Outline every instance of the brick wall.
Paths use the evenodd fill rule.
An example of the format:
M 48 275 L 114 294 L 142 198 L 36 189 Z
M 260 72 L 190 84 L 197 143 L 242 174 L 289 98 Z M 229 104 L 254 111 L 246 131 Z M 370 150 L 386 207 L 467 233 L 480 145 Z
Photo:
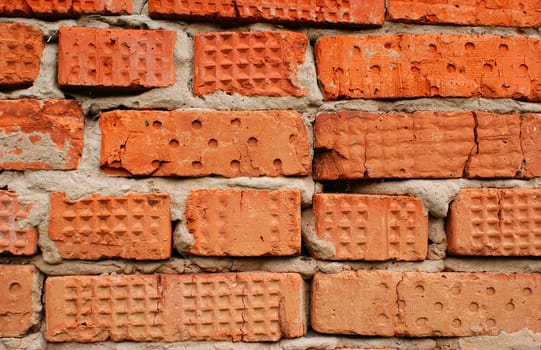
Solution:
M 88 349 L 288 349 L 293 350 L 368 349 L 468 350 L 479 349 L 539 349 L 541 345 L 541 100 L 541 8 L 537 1 L 271 0 L 0 0 L 0 349 Z

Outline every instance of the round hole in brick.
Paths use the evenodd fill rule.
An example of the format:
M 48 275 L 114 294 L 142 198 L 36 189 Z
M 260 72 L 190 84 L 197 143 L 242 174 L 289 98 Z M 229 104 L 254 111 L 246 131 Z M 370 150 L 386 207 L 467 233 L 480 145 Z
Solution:
M 154 124 L 152 124 L 155 129 L 160 129 L 162 126 L 162 122 L 157 120 L 152 123 Z
M 496 322 L 495 320 L 491 318 L 492 319 L 488 319 L 486 322 L 487 326 L 491 327 L 495 327 L 496 326 Z
M 360 56 L 361 54 L 361 50 L 359 46 L 353 46 L 352 53 L 353 56 Z
M 202 167 L 202 163 L 198 161 L 193 161 L 192 163 L 192 167 L 195 169 L 201 169 Z
M 528 66 L 524 64 L 521 64 L 519 67 L 520 72 L 524 74 L 526 74 L 528 71 Z
M 429 320 L 425 317 L 419 317 L 421 318 L 417 318 L 415 322 L 417 326 L 422 327 L 426 327 Z
M 447 66 L 447 70 L 449 73 L 453 73 L 456 72 L 456 66 L 452 64 L 448 64 Z
M 192 127 L 195 129 L 201 129 L 202 125 L 201 121 L 197 120 L 193 120 L 192 123 Z
M 153 160 L 151 163 L 151 165 L 155 168 L 161 167 L 160 166 L 161 162 L 158 160 Z
M 210 139 L 208 142 L 208 146 L 212 148 L 217 148 L 218 146 L 218 141 L 215 139 Z
M 236 127 L 240 127 L 241 123 L 241 120 L 238 118 L 234 118 L 236 119 L 232 119 L 230 123 L 231 123 L 231 126 Z
M 432 95 L 439 95 L 439 87 L 435 86 L 431 86 L 430 90 Z
M 370 67 L 370 71 L 372 74 L 376 74 L 376 75 L 381 73 L 381 70 L 380 66 L 376 65 L 374 65 Z
M 384 46 L 386 49 L 390 49 L 392 47 L 392 43 L 388 42 L 384 44 Z
M 462 323 L 460 319 L 458 318 L 454 318 L 452 322 L 452 326 L 455 328 L 457 328 L 461 327 Z
M 475 47 L 474 43 L 470 42 L 467 42 L 464 47 L 467 52 L 472 52 L 475 48 Z
M 489 73 L 493 71 L 493 66 L 490 64 L 487 63 L 483 65 L 483 70 L 485 73 Z
M 380 324 L 384 324 L 388 322 L 389 317 L 385 314 L 379 314 L 378 317 L 378 321 Z
M 506 310 L 509 311 L 513 311 L 515 309 L 515 305 L 511 302 L 509 303 L 507 303 L 505 307 Z
M 500 44 L 499 46 L 499 50 L 501 53 L 505 53 L 509 51 L 509 48 L 507 44 Z
M 237 160 L 232 160 L 230 163 L 231 168 L 235 170 L 240 170 L 240 162 Z
M 21 289 L 21 287 L 20 283 L 16 282 L 12 282 L 9 286 L 9 292 L 12 293 L 18 293 Z
M 248 140 L 248 145 L 253 146 L 257 146 L 258 142 L 257 138 L 253 137 L 250 137 Z
M 279 159 L 275 159 L 273 162 L 273 164 L 276 170 L 280 171 L 282 168 L 282 161 Z
M 179 147 L 179 143 L 178 140 L 174 139 L 173 139 L 169 141 L 169 145 L 170 147 L 175 148 Z
M 479 304 L 475 303 L 477 302 L 472 302 L 471 304 L 470 302 L 469 309 L 470 311 L 475 312 L 479 310 Z
M 460 295 L 461 293 L 461 287 L 458 285 L 456 285 L 451 288 L 450 293 L 453 295 Z
M 523 290 L 523 294 L 524 296 L 528 296 L 532 295 L 532 289 L 530 288 L 524 288 Z
M 415 287 L 415 291 L 420 294 L 424 293 L 425 289 L 422 285 L 418 285 Z
M 297 135 L 293 134 L 292 133 L 289 137 L 289 143 L 295 143 L 297 140 Z
M 429 48 L 430 52 L 435 53 L 437 52 L 437 46 L 434 44 L 429 44 Z
M 441 302 L 438 302 L 434 303 L 434 310 L 438 311 L 442 311 L 443 309 L 443 304 Z
M 494 295 L 495 293 L 495 289 L 493 287 L 490 287 L 486 288 L 486 294 L 489 295 Z

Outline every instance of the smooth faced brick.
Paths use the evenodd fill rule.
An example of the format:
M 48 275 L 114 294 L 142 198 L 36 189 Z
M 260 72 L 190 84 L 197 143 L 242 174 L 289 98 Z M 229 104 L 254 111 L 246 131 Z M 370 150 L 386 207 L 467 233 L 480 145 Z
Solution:
M 28 216 L 29 212 L 32 207 L 32 203 L 24 204 L 19 202 L 17 193 L 1 190 L 0 193 L 0 253 L 10 253 L 16 255 L 30 255 L 36 253 L 37 231 L 33 228 L 21 228 L 21 221 Z
M 72 170 L 77 168 L 82 152 L 84 115 L 81 108 L 77 102 L 72 100 L 0 100 L 0 136 L 4 142 L 0 146 L 0 169 L 11 170 Z
M 505 37 L 488 35 L 440 34 L 402 34 L 396 35 L 361 36 L 331 36 L 321 38 L 316 44 L 316 54 L 318 77 L 326 98 L 332 100 L 344 98 L 406 98 L 439 96 L 444 97 L 466 97 L 509 98 L 533 101 L 541 101 L 541 65 L 537 59 L 541 53 L 541 45 L 538 39 L 523 37 Z
M 58 84 L 64 88 L 88 88 L 118 90 L 134 90 L 164 87 L 175 84 L 175 79 L 174 49 L 176 38 L 176 33 L 172 31 L 158 30 L 138 30 L 108 29 L 62 26 L 59 31 L 58 76 Z
M 501 0 L 476 1 L 458 0 L 451 1 L 443 0 L 429 1 L 407 0 L 388 0 L 388 15 L 391 21 L 401 21 L 415 23 L 440 24 L 475 25 L 518 27 L 539 27 L 541 24 L 541 8 L 538 1 L 532 0 L 521 1 Z
M 231 256 L 292 255 L 300 253 L 301 241 L 301 209 L 300 192 L 296 190 L 266 191 L 249 190 L 196 190 L 191 192 L 187 199 L 185 215 L 189 232 L 194 236 L 194 242 L 189 250 L 190 254 L 212 256 Z
M 238 94 L 248 96 L 302 96 L 306 95 L 306 89 L 300 85 L 297 76 L 298 66 L 304 62 L 306 48 L 309 40 L 305 34 L 284 31 L 280 32 L 270 32 L 242 32 L 200 33 L 195 35 L 194 60 L 194 94 L 199 96 L 213 93 L 219 90 L 229 94 Z
M 123 196 L 101 196 L 97 194 L 74 201 L 69 200 L 64 193 L 54 192 L 50 194 L 50 211 L 49 234 L 61 256 L 68 259 L 97 260 L 95 259 L 117 257 L 128 259 L 145 260 L 155 260 L 169 258 L 171 253 L 171 224 L 169 202 L 169 196 L 165 194 L 130 194 Z
M 42 32 L 34 26 L 18 23 L 0 23 L 0 88 L 5 87 L 13 88 L 31 85 L 37 77 L 40 69 L 40 64 L 44 46 Z
M 541 129 L 541 116 L 532 114 L 523 115 L 513 114 L 508 115 L 482 112 L 444 112 L 422 111 L 411 113 L 391 113 L 385 114 L 355 111 L 344 111 L 335 113 L 322 113 L 317 116 L 314 129 L 314 176 L 319 179 L 330 180 L 343 179 L 380 178 L 489 178 L 493 177 L 512 178 L 529 178 L 541 175 L 540 150 L 541 142 L 538 135 Z
M 425 259 L 427 254 L 428 236 L 428 217 L 423 212 L 423 203 L 414 197 L 346 194 L 316 194 L 313 198 L 316 233 L 319 239 L 332 243 L 335 249 L 335 255 L 331 260 L 401 260 L 412 261 Z M 315 252 L 314 257 L 319 258 Z
M 0 265 L 0 337 L 17 337 L 25 334 L 31 327 L 36 319 L 36 315 L 40 310 L 34 310 L 34 302 L 33 291 L 38 282 L 38 276 L 33 266 L 29 265 Z
M 541 256 L 541 228 L 539 224 L 541 220 L 541 190 L 535 189 L 510 189 L 481 188 L 477 189 L 461 189 L 450 207 L 447 232 L 448 252 L 452 254 L 463 255 L 509 256 Z
M 47 340 L 55 342 L 75 341 L 80 342 L 97 342 L 109 339 L 115 341 L 170 341 L 207 340 L 262 341 L 276 341 L 283 337 L 291 338 L 303 335 L 305 326 L 303 319 L 303 281 L 299 274 L 291 274 L 254 273 L 196 275 L 157 275 L 49 277 L 46 281 L 46 294 Z
M 101 158 L 100 163 L 105 173 L 129 176 L 197 176 L 218 175 L 228 177 L 251 176 L 286 176 L 309 175 L 311 167 L 311 162 L 307 130 L 300 115 L 294 111 L 259 111 L 233 112 L 175 111 L 171 112 L 157 111 L 114 111 L 101 114 L 100 125 L 102 133 Z
M 133 10 L 133 4 L 132 0 L 15 0 L 13 1 L 0 3 L 0 15 L 4 16 L 25 17 L 56 18 L 64 18 L 77 17 L 82 15 L 97 14 L 131 14 Z

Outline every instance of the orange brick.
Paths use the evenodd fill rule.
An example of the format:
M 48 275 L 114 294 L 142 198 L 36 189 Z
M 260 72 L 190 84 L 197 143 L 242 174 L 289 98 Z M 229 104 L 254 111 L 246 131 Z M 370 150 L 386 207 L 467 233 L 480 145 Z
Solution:
M 316 233 L 319 239 L 332 243 L 335 249 L 335 256 L 331 259 L 342 260 L 404 260 L 409 261 L 424 260 L 427 254 L 428 236 L 428 217 L 423 212 L 423 205 L 421 201 L 413 197 L 347 194 L 316 194 L 313 199 L 314 207 Z M 319 258 L 316 253 L 314 257 Z
M 154 193 L 144 194 L 130 194 L 123 196 L 101 196 L 96 194 L 76 201 L 69 200 L 64 193 L 54 192 L 50 194 L 50 209 L 49 236 L 54 242 L 59 252 L 64 258 L 75 259 L 95 260 L 105 257 L 117 257 L 140 260 L 155 260 L 169 258 L 171 253 L 171 224 L 169 202 L 169 196 L 165 194 Z
M 283 337 L 291 338 L 303 335 L 305 326 L 302 317 L 303 280 L 299 274 L 256 273 L 197 275 L 168 275 L 90 276 L 51 277 L 46 280 L 46 294 L 47 340 L 55 342 L 75 341 L 79 342 L 120 341 L 126 340 L 145 341 L 228 340 L 241 341 L 275 341 Z
M 84 115 L 78 103 L 72 100 L 32 100 L 0 100 L 0 134 L 3 140 L 3 144 L 0 148 L 0 169 L 13 170 L 69 170 L 76 169 L 82 153 Z
M 480 178 L 503 177 L 529 178 L 541 175 L 540 139 L 538 134 L 541 129 L 541 115 L 528 114 L 523 116 L 516 114 L 506 115 L 482 112 L 444 112 L 422 111 L 411 113 L 392 113 L 384 114 L 368 112 L 344 111 L 336 113 L 322 113 L 317 116 L 314 131 L 315 142 L 314 173 L 316 178 L 326 180 L 372 178 Z
M 392 21 L 400 21 L 416 23 L 439 24 L 480 25 L 496 26 L 519 27 L 539 27 L 541 24 L 541 10 L 538 1 L 532 0 L 521 1 L 499 0 L 478 1 L 456 0 L 451 1 L 445 0 L 420 1 L 416 0 L 388 0 L 388 15 Z
M 125 14 L 133 14 L 133 0 L 91 0 L 93 1 L 85 0 L 73 0 L 72 11 L 76 16 L 92 14 L 116 14 L 120 15 Z
M 445 97 L 466 97 L 509 98 L 534 101 L 541 101 L 541 64 L 537 59 L 541 53 L 540 41 L 534 38 L 520 37 L 505 37 L 489 35 L 437 34 L 402 34 L 396 35 L 322 37 L 316 44 L 316 54 L 318 77 L 327 99 L 352 98 L 405 98 L 438 96 Z
M 484 189 L 464 189 L 460 191 L 450 207 L 447 232 L 449 253 L 460 255 L 518 256 L 541 256 L 541 229 L 538 224 L 541 220 L 541 190 L 535 189 L 502 189 L 486 188 Z
M 200 33 L 195 35 L 194 58 L 194 95 L 206 95 L 220 90 L 230 94 L 237 93 L 241 95 L 252 96 L 258 95 L 265 96 L 302 96 L 306 95 L 306 89 L 300 86 L 297 77 L 297 67 L 304 62 L 308 39 L 305 34 L 284 31 L 280 32 L 240 32 Z
M 8 23 L 0 23 L 0 56 L 0 87 L 16 87 L 32 85 L 39 72 L 41 59 L 44 47 L 42 32 L 34 26 L 18 23 L 6 24 Z
M 65 88 L 102 88 L 122 90 L 147 89 L 172 85 L 176 82 L 174 58 L 173 52 L 176 39 L 176 33 L 172 31 L 158 30 L 139 30 L 107 29 L 61 26 L 59 32 L 58 75 L 58 84 Z
M 30 255 L 36 253 L 37 248 L 36 244 L 37 240 L 37 234 L 36 230 L 32 228 L 24 229 L 20 229 L 20 220 L 26 218 L 33 204 L 23 204 L 18 201 L 18 195 L 12 192 L 1 190 L 0 193 L 0 253 L 10 253 L 16 255 Z
M 33 266 L 29 265 L 0 265 L 0 302 L 0 337 L 17 337 L 25 334 L 32 326 L 36 318 L 35 314 L 41 310 L 34 310 L 33 301 L 34 303 L 33 292 L 34 285 L 38 285 L 38 276 Z
M 434 273 L 418 272 L 370 271 L 365 270 L 354 272 L 348 271 L 333 275 L 315 274 L 312 287 L 311 317 L 313 329 L 321 333 L 420 337 L 449 336 L 496 335 L 502 332 L 514 332 L 527 328 L 535 333 L 541 331 L 541 320 L 538 312 L 541 302 L 538 297 L 541 290 L 541 275 L 536 273 L 529 274 L 477 273 Z
M 66 18 L 75 17 L 83 15 L 96 14 L 131 14 L 133 11 L 133 0 L 15 0 L 8 3 L 5 1 L 0 6 L 0 15 L 4 16 L 25 17 L 56 18 Z
M 311 166 L 310 153 L 307 130 L 299 113 L 292 111 L 253 111 L 233 112 L 175 111 L 171 112 L 157 111 L 114 111 L 101 114 L 100 125 L 102 132 L 101 165 L 105 172 L 112 174 L 127 175 L 178 176 L 205 176 L 213 174 L 227 177 L 250 176 L 278 176 L 309 175 Z
M 162 17 L 169 17 L 185 19 L 206 19 L 229 20 L 233 19 L 252 22 L 273 22 L 299 24 L 314 24 L 350 26 L 382 25 L 384 20 L 385 5 L 383 0 L 367 0 L 349 1 L 327 0 L 317 2 L 313 1 L 259 0 L 255 1 L 241 0 L 209 0 L 203 1 L 193 0 L 187 1 L 149 0 L 149 12 L 151 16 Z
M 213 256 L 233 256 L 290 255 L 299 254 L 301 245 L 301 209 L 300 192 L 296 190 L 266 191 L 248 190 L 196 190 L 191 192 L 187 199 L 185 215 L 187 222 L 187 228 L 194 237 L 194 243 L 189 250 L 190 254 Z

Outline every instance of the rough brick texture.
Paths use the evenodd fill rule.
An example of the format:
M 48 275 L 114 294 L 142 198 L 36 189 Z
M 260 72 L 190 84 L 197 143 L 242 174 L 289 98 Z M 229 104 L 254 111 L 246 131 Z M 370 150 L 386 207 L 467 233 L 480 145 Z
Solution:
M 342 272 L 335 275 L 316 274 L 312 285 L 311 310 L 311 325 L 315 330 L 323 333 L 373 335 L 387 336 L 402 335 L 415 337 L 446 336 L 496 335 L 502 331 L 511 332 L 526 328 L 538 333 L 541 328 L 541 319 L 538 312 L 541 303 L 538 297 L 541 286 L 541 274 L 438 273 L 379 271 Z
M 50 194 L 50 209 L 49 236 L 54 242 L 59 252 L 64 258 L 94 260 L 106 257 L 117 257 L 140 260 L 155 260 L 169 258 L 171 253 L 171 224 L 169 202 L 169 196 L 165 194 L 130 194 L 123 196 L 101 196 L 96 194 L 76 201 L 69 200 L 64 193 L 54 192 Z
M 541 190 L 535 189 L 503 189 L 488 188 L 484 189 L 461 189 L 450 208 L 447 233 L 449 253 L 461 255 L 506 256 L 541 256 L 541 229 L 538 225 L 541 221 Z
M 46 170 L 50 169 L 69 170 L 77 168 L 82 152 L 84 115 L 78 103 L 70 100 L 0 100 L 0 136 L 2 140 L 0 147 L 0 169 L 11 170 Z
M 32 203 L 24 204 L 18 201 L 18 194 L 12 192 L 1 190 L 0 193 L 0 253 L 8 253 L 16 255 L 30 255 L 36 253 L 37 231 L 33 228 L 22 228 L 21 220 L 27 217 L 29 212 L 32 207 Z
M 95 342 L 110 339 L 114 341 L 129 340 L 139 341 L 162 340 L 168 341 L 213 340 L 273 341 L 283 338 L 303 336 L 305 327 L 302 317 L 303 295 L 304 291 L 302 278 L 296 274 L 253 273 L 233 274 L 160 275 L 90 276 L 53 277 L 46 279 L 46 296 L 47 338 L 51 341 Z
M 101 88 L 123 90 L 145 89 L 169 86 L 176 82 L 173 52 L 176 39 L 176 33 L 172 31 L 158 30 L 140 30 L 106 29 L 62 26 L 59 31 L 58 62 L 58 84 L 65 88 Z
M 31 85 L 37 77 L 40 69 L 40 65 L 44 44 L 41 31 L 34 26 L 18 23 L 6 24 L 8 23 L 0 23 L 0 88 L 5 87 L 17 87 Z
M 38 277 L 34 267 L 31 265 L 0 265 L 0 302 L 0 337 L 16 337 L 25 334 L 33 324 L 34 320 L 34 313 L 40 310 L 34 310 L 33 299 L 32 293 Z
M 443 23 L 465 25 L 474 25 L 518 27 L 539 27 L 541 24 L 541 8 L 538 1 L 534 0 L 524 0 L 519 2 L 508 0 L 503 1 L 499 0 L 477 1 L 457 0 L 450 1 L 446 0 L 426 1 L 410 0 L 388 0 L 388 15 L 390 20 L 417 23 L 442 24 Z
M 246 190 L 197 190 L 191 192 L 187 199 L 185 215 L 189 232 L 194 236 L 194 242 L 188 251 L 192 254 L 214 256 L 229 256 L 293 255 L 299 253 L 301 246 L 301 237 L 300 192 L 296 190 L 268 191 Z
M 530 178 L 541 175 L 541 161 L 539 150 L 541 144 L 537 135 L 540 131 L 541 116 L 536 114 L 528 114 L 521 116 L 517 114 L 504 115 L 485 112 L 444 112 L 422 111 L 411 113 L 392 113 L 384 114 L 368 112 L 344 111 L 335 113 L 322 113 L 317 116 L 314 128 L 315 142 L 314 176 L 323 180 L 374 178 L 454 178 L 464 177 L 473 178 L 506 177 Z
M 384 20 L 385 5 L 383 0 L 328 0 L 320 1 L 312 0 L 306 1 L 298 0 L 294 1 L 278 0 L 258 0 L 254 1 L 242 0 L 208 0 L 204 1 L 194 0 L 185 1 L 175 0 L 149 0 L 149 12 L 151 16 L 187 19 L 200 19 L 239 20 L 253 22 L 277 22 L 295 24 L 315 24 L 343 26 L 353 26 L 382 25 Z
M 316 194 L 313 199 L 316 233 L 319 239 L 333 244 L 335 251 L 334 260 L 404 260 L 409 261 L 422 260 L 426 259 L 428 239 L 428 217 L 423 212 L 423 206 L 421 201 L 413 197 L 342 194 Z M 319 258 L 316 252 L 314 257 Z
M 131 14 L 133 10 L 133 0 L 15 0 L 10 2 L 4 1 L 0 4 L 0 16 L 29 17 L 56 18 L 62 18 L 75 17 L 83 15 L 96 14 Z
M 439 34 L 401 34 L 395 35 L 361 36 L 330 36 L 319 39 L 316 45 L 316 53 L 318 77 L 327 99 L 354 98 L 404 98 L 433 96 L 452 97 L 468 97 L 509 98 L 534 101 L 541 101 L 541 65 L 537 60 L 541 52 L 540 41 L 534 38 L 485 35 Z
M 311 163 L 307 131 L 299 114 L 293 111 L 208 112 L 198 111 L 114 111 L 101 114 L 100 125 L 103 134 L 100 163 L 105 172 L 119 175 L 172 176 L 204 176 L 213 174 L 227 177 L 254 176 L 306 175 L 310 173 Z
M 213 93 L 219 90 L 229 94 L 272 96 L 304 96 L 307 90 L 299 84 L 297 77 L 297 67 L 304 62 L 308 39 L 305 34 L 284 31 L 280 32 L 240 32 L 200 33 L 195 36 L 194 51 L 194 95 L 205 95 Z

